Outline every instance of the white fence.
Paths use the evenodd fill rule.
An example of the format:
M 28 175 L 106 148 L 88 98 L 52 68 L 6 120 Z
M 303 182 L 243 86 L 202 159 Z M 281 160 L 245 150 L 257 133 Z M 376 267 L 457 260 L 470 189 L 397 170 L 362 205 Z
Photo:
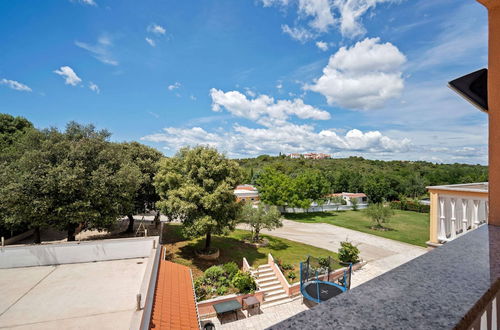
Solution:
M 105 240 L 91 241 L 36 245 L 8 246 L 0 248 L 0 268 L 9 268 L 52 265 L 89 262 L 147 257 L 149 257 L 153 248 L 158 245 L 158 237 L 142 238 L 112 239 Z
M 352 210 L 352 206 L 344 205 L 338 205 L 340 206 L 330 204 L 326 204 L 322 206 L 318 206 L 310 207 L 310 208 L 306 210 L 301 208 L 283 207 L 280 208 L 280 211 L 284 213 L 297 213 L 316 212 L 337 211 L 337 210 L 342 211 Z M 364 203 L 366 204 L 358 204 L 358 209 L 364 209 L 368 207 L 368 204 Z
M 454 239 L 457 237 L 477 228 L 479 226 L 488 222 L 488 198 L 463 196 L 456 194 L 452 194 L 448 195 L 440 193 L 438 201 L 438 240 L 443 243 Z

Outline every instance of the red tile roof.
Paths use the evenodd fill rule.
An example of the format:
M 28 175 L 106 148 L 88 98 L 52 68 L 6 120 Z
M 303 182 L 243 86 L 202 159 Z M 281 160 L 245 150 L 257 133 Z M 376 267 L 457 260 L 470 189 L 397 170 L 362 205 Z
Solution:
M 367 197 L 366 194 L 362 193 L 335 193 L 333 194 L 332 194 L 327 195 L 333 197 L 336 196 L 344 196 L 356 198 L 363 197 Z
M 195 299 L 195 295 L 193 290 L 191 273 L 188 267 L 163 260 L 160 260 L 159 270 L 151 320 L 150 329 L 160 330 L 173 329 L 200 329 Z

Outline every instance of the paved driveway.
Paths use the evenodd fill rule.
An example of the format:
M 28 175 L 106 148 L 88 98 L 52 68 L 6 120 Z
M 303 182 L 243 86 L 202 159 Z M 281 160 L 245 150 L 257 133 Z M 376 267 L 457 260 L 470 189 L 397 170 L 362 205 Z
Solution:
M 272 231 L 268 231 L 264 230 L 262 233 L 268 234 L 307 244 L 337 252 L 340 246 L 341 241 L 349 240 L 360 249 L 360 254 L 362 259 L 369 263 L 360 270 L 355 273 L 352 280 L 352 285 L 356 286 L 390 270 L 419 256 L 428 251 L 424 248 L 393 240 L 380 237 L 324 223 L 303 223 L 287 220 L 283 220 L 283 227 Z M 241 229 L 248 229 L 244 224 Z

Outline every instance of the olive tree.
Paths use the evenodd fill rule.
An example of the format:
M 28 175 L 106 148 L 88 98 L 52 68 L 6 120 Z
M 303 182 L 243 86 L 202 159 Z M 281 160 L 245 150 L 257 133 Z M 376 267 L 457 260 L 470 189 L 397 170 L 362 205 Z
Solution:
M 241 217 L 241 221 L 247 224 L 251 227 L 252 231 L 252 239 L 255 243 L 260 241 L 259 233 L 263 229 L 273 230 L 277 228 L 282 227 L 281 214 L 276 206 L 266 206 L 261 203 L 255 206 L 250 203 L 246 203 L 243 207 Z
M 235 186 L 242 181 L 242 172 L 237 162 L 228 159 L 214 148 L 198 146 L 194 148 L 182 148 L 173 158 L 165 158 L 160 161 L 159 169 L 154 181 L 155 186 L 160 198 L 158 205 L 162 212 L 171 219 L 177 219 L 182 222 L 184 232 L 191 237 L 205 236 L 205 245 L 204 252 L 210 251 L 212 234 L 225 234 L 234 229 L 241 207 L 237 201 L 233 191 Z

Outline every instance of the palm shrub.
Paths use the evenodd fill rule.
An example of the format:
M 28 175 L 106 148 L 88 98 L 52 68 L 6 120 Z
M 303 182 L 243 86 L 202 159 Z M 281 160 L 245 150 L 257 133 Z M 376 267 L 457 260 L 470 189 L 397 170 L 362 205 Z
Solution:
M 338 256 L 340 261 L 346 263 L 355 263 L 359 262 L 359 253 L 360 253 L 359 249 L 350 242 L 346 241 L 342 241 L 344 242 L 340 242 L 341 246 L 338 251 Z

